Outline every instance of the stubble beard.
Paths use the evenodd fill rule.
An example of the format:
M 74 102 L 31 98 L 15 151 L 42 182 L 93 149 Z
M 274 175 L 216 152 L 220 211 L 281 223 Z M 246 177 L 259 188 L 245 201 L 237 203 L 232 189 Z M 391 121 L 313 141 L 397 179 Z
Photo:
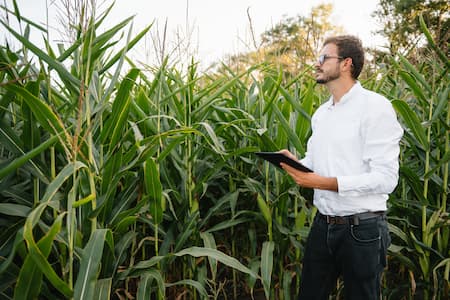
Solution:
M 334 72 L 327 74 L 325 74 L 322 70 L 321 74 L 326 76 L 316 79 L 316 83 L 321 84 L 325 84 L 329 82 L 337 79 L 340 78 L 340 74 L 339 70 L 335 70 Z

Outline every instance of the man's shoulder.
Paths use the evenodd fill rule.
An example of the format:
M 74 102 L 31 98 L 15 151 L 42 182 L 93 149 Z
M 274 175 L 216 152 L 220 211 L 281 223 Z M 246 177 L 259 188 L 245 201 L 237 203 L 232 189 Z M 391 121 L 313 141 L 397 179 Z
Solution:
M 365 104 L 370 106 L 372 105 L 379 106 L 379 105 L 386 106 L 384 105 L 390 106 L 391 104 L 390 100 L 385 96 L 377 92 L 364 88 L 362 88 L 360 92 L 362 97 L 361 96 L 362 100 L 363 101 L 367 102 Z

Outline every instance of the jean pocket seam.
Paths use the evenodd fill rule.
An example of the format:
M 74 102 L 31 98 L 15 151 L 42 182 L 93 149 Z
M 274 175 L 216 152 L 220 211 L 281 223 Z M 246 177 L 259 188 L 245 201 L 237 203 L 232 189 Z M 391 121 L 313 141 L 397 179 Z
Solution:
M 360 243 L 369 244 L 367 243 L 372 243 L 376 241 L 381 241 L 381 235 L 379 232 L 378 235 L 376 238 L 368 239 L 361 239 L 356 236 L 354 232 L 354 226 L 356 225 L 351 225 L 350 228 L 350 233 L 352 238 L 356 241 Z

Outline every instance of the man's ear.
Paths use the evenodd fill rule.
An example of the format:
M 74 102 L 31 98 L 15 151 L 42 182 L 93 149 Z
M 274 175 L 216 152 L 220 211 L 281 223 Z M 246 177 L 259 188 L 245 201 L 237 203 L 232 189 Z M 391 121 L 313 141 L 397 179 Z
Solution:
M 352 58 L 348 57 L 349 58 L 345 58 L 343 62 L 344 62 L 343 66 L 343 70 L 346 71 L 347 71 L 351 74 L 353 66 Z
M 344 66 L 347 67 L 352 68 L 353 66 L 352 58 L 348 57 L 344 59 Z

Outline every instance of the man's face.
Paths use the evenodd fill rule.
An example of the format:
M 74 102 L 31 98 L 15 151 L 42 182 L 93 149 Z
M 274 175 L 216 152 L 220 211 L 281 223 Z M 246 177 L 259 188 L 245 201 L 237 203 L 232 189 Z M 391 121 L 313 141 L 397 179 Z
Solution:
M 322 56 L 322 62 L 321 64 L 318 58 L 315 65 L 316 74 L 315 72 L 316 78 L 316 82 L 320 84 L 325 84 L 336 79 L 340 78 L 341 74 L 340 68 L 340 64 L 342 60 L 338 55 L 338 50 L 336 44 L 326 44 L 320 52 L 320 56 Z

